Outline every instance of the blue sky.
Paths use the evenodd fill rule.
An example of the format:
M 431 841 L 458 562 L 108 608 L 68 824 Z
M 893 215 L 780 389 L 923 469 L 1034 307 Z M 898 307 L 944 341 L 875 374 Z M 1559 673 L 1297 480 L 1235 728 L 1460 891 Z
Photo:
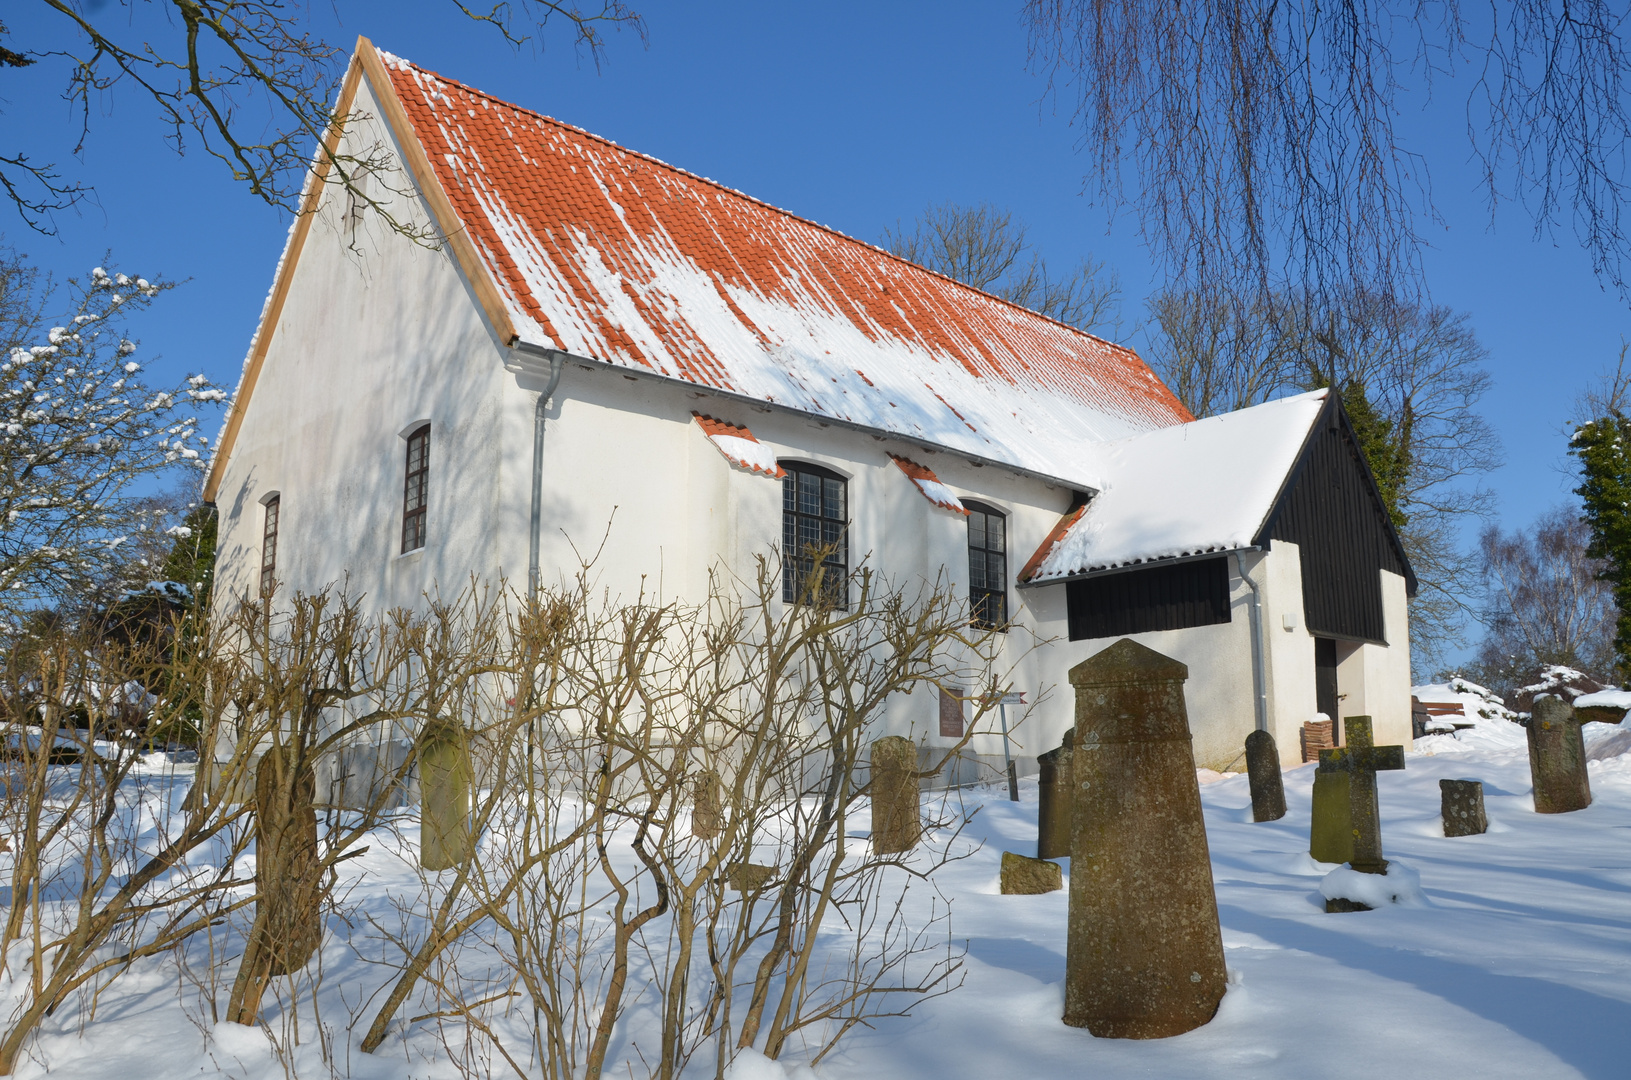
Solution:
M 487 29 L 466 23 L 446 0 L 345 3 L 319 13 L 326 32 L 348 43 L 358 32 L 411 60 L 870 241 L 934 201 L 991 202 L 1017 212 L 1048 259 L 1066 265 L 1089 253 L 1121 271 L 1129 315 L 1157 285 L 1130 215 L 1115 220 L 1083 193 L 1086 164 L 1066 110 L 1044 100 L 1045 84 L 1027 71 L 1026 37 L 1017 3 L 636 4 L 648 19 L 649 49 L 628 32 L 612 38 L 600 72 L 555 37 L 543 52 L 513 51 Z M 136 327 L 146 353 L 163 355 L 158 371 L 201 370 L 230 386 L 235 380 L 289 222 L 232 183 L 219 163 L 199 153 L 180 158 L 162 141 L 151 105 L 123 92 L 96 116 L 84 157 L 73 159 L 71 116 L 59 98 L 63 69 L 49 58 L 26 71 L 0 73 L 5 139 L 97 185 L 99 205 L 59 215 L 56 239 L 31 234 L 11 215 L 1 226 L 9 243 L 57 274 L 82 273 L 110 251 L 121 268 L 186 281 Z M 1434 196 L 1445 221 L 1425 226 L 1435 245 L 1425 259 L 1433 300 L 1466 312 L 1489 351 L 1495 386 L 1485 404 L 1506 448 L 1506 464 L 1487 478 L 1508 528 L 1571 496 L 1561 429 L 1579 389 L 1613 360 L 1630 325 L 1623 302 L 1602 290 L 1568 228 L 1540 241 L 1522 211 L 1490 213 L 1466 145 L 1462 87 L 1448 80 L 1427 110 L 1404 117 L 1405 136 L 1428 154 Z M 13 47 L 40 47 L 58 17 L 41 6 L 7 14 Z

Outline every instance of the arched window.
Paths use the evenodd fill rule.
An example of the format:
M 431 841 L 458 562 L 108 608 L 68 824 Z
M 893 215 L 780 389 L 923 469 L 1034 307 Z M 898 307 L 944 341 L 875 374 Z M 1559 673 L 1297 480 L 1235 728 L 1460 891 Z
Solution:
M 994 507 L 968 500 L 962 500 L 968 511 L 968 532 L 970 599 L 973 619 L 976 626 L 991 629 L 1002 628 L 1008 621 L 1006 597 L 1007 577 L 1006 554 L 1006 516 Z
M 276 580 L 277 546 L 280 511 L 280 495 L 274 495 L 264 502 L 263 542 L 260 586 L 261 597 L 270 597 L 274 591 Z
M 847 607 L 847 482 L 841 475 L 816 465 L 784 461 L 779 463 L 785 473 L 783 481 L 783 600 L 790 603 L 797 601 L 806 590 L 806 584 L 815 570 L 815 557 L 819 552 L 824 570 L 823 591 L 841 608 Z
M 404 508 L 401 552 L 406 553 L 424 547 L 426 540 L 426 513 L 428 470 L 428 446 L 430 425 L 426 423 L 407 437 Z

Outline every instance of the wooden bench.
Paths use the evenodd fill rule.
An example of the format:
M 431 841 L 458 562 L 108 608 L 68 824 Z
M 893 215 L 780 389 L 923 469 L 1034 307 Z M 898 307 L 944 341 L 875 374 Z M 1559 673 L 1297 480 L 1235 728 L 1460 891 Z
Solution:
M 1417 738 L 1428 733 L 1428 725 L 1435 720 L 1440 724 L 1448 724 L 1455 730 L 1461 730 L 1475 726 L 1473 722 L 1467 719 L 1463 703 L 1456 701 L 1433 701 L 1423 702 L 1413 696 L 1411 700 L 1412 708 L 1413 734 Z

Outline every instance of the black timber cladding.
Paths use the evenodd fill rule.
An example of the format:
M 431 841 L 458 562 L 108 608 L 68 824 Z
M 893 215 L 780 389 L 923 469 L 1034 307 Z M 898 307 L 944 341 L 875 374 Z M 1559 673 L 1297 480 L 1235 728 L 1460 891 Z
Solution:
M 1315 635 L 1385 644 L 1385 627 L 1379 570 L 1386 569 L 1405 577 L 1409 594 L 1415 594 L 1415 579 L 1367 466 L 1333 391 L 1286 486 L 1265 524 L 1257 544 L 1276 539 L 1299 545 L 1306 628 Z
M 1386 643 L 1380 574 L 1382 568 L 1404 576 L 1408 595 L 1416 594 L 1416 581 L 1368 467 L 1359 450 L 1336 394 L 1329 395 L 1253 546 L 1267 549 L 1275 539 L 1298 544 L 1304 596 L 1304 621 L 1309 632 L 1329 638 Z M 1229 574 L 1225 557 L 1161 563 L 1092 575 L 1067 582 L 1067 617 L 1071 641 L 1157 630 L 1181 629 L 1229 621 Z
M 1079 640 L 1226 623 L 1230 621 L 1229 574 L 1226 557 L 1219 557 L 1173 563 L 1069 581 L 1066 585 L 1069 640 Z

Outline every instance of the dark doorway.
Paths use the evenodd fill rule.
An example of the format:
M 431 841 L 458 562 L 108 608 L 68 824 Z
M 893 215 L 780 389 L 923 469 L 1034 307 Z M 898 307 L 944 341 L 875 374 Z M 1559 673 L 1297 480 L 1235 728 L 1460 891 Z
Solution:
M 1337 641 L 1327 638 L 1315 638 L 1315 668 L 1317 709 L 1333 721 L 1333 741 L 1339 745 L 1341 741 L 1338 736 L 1340 720 L 1338 714 L 1339 702 Z

